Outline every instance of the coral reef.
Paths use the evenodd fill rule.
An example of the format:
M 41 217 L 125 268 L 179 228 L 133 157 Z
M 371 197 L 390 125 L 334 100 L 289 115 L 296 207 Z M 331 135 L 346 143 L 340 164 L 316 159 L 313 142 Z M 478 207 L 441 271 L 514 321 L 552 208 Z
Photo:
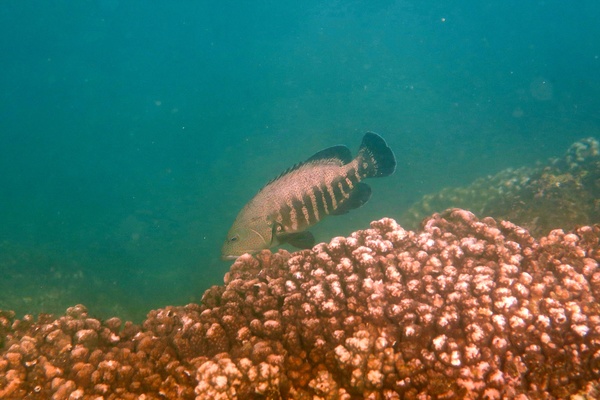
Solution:
M 84 306 L 70 307 L 64 316 L 15 319 L 14 313 L 0 311 L 0 399 L 218 399 L 241 398 L 266 399 L 401 399 L 509 398 L 526 399 L 566 398 L 572 395 L 590 398 L 600 397 L 600 226 L 583 226 L 569 233 L 558 229 L 537 240 L 520 226 L 487 218 L 479 220 L 469 211 L 453 209 L 424 220 L 421 232 L 406 231 L 390 218 L 373 222 L 370 228 L 297 253 L 263 251 L 257 256 L 240 256 L 225 277 L 225 284 L 206 290 L 201 303 L 151 311 L 141 327 L 115 318 L 102 321 L 90 317 Z
M 587 138 L 573 144 L 562 158 L 551 160 L 545 165 L 504 170 L 494 176 L 478 179 L 467 187 L 455 188 L 446 188 L 438 193 L 426 195 L 399 218 L 403 225 L 409 228 L 414 228 L 428 215 L 453 207 L 469 209 L 479 215 L 486 215 L 502 220 L 507 220 L 526 228 L 536 237 L 547 234 L 552 229 L 561 228 L 569 230 L 577 226 L 600 222 L 600 145 L 597 139 Z

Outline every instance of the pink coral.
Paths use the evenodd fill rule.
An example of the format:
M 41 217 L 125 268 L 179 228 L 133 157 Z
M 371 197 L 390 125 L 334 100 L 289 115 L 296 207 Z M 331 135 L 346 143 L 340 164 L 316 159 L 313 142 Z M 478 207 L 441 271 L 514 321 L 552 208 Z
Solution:
M 477 218 L 466 210 L 451 210 L 424 220 L 421 233 L 406 231 L 389 218 L 373 222 L 369 228 L 298 253 L 264 251 L 255 257 L 241 256 L 232 266 L 223 285 L 206 290 L 201 303 L 152 311 L 141 327 L 112 318 L 105 321 L 90 318 L 84 306 L 70 307 L 65 316 L 16 319 L 11 312 L 0 312 L 0 398 L 140 398 L 206 399 L 219 398 L 443 398 L 564 398 L 576 394 L 593 398 L 599 394 L 600 360 L 600 226 L 584 226 L 571 233 L 556 230 L 538 241 L 511 222 Z

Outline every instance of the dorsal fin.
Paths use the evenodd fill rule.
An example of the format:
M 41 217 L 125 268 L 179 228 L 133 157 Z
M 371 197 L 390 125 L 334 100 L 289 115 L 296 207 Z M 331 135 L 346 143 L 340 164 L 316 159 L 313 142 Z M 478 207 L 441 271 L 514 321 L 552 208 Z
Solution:
M 337 145 L 325 149 L 318 152 L 303 162 L 298 163 L 287 169 L 274 178 L 267 182 L 263 187 L 263 188 L 285 175 L 302 167 L 308 164 L 318 164 L 322 163 L 327 164 L 331 164 L 341 166 L 351 162 L 353 158 L 349 149 L 343 145 Z
M 347 146 L 341 145 L 337 145 L 325 149 L 318 152 L 305 161 L 304 163 L 309 163 L 321 160 L 340 160 L 340 165 L 344 165 L 352 161 L 352 156 L 350 151 Z

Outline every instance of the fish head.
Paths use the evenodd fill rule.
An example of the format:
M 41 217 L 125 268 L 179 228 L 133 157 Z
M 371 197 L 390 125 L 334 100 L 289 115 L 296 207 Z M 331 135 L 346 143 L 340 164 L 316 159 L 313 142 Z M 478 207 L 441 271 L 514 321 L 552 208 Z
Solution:
M 222 247 L 221 253 L 224 260 L 235 259 L 245 253 L 254 254 L 261 250 L 270 248 L 273 244 L 273 223 L 265 219 L 254 219 L 249 221 L 236 221 L 228 232 L 227 237 Z

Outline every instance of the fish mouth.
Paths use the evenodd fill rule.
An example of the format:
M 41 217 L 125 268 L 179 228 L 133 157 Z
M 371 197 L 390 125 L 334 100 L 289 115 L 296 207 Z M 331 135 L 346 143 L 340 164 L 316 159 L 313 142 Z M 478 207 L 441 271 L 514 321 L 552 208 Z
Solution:
M 221 255 L 221 259 L 226 261 L 229 260 L 235 260 L 245 254 L 247 254 L 252 255 L 257 253 L 257 251 L 251 250 L 247 251 L 243 251 L 239 254 L 235 255 L 229 254 L 223 254 Z

